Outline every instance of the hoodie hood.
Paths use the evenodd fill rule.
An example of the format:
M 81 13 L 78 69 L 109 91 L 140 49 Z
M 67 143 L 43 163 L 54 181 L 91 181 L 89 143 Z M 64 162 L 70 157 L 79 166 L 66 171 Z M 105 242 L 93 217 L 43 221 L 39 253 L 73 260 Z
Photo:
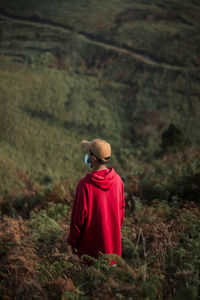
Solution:
M 87 174 L 87 178 L 89 179 L 89 182 L 100 188 L 104 190 L 108 190 L 112 187 L 115 176 L 117 175 L 114 169 L 113 168 L 109 168 L 107 169 L 106 169 L 98 171 L 94 171 L 90 173 Z

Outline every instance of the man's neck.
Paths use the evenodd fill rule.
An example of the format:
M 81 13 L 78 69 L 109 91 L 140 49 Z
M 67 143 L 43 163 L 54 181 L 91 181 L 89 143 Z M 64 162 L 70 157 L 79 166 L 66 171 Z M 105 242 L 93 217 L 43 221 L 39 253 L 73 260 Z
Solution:
M 98 165 L 96 167 L 95 165 L 92 169 L 94 170 L 92 171 L 98 171 L 102 170 L 107 169 L 106 165 Z

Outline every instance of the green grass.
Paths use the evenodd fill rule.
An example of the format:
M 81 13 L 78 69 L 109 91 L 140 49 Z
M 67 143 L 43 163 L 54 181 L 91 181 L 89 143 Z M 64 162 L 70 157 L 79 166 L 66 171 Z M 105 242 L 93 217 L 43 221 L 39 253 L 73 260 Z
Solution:
M 106 95 L 100 92 L 98 82 L 94 77 L 86 76 L 71 75 L 65 71 L 59 71 L 52 69 L 31 69 L 25 66 L 18 64 L 8 64 L 2 67 L 1 88 L 1 105 L 5 108 L 1 112 L 1 141 L 3 156 L 12 158 L 23 169 L 25 168 L 31 178 L 35 181 L 41 183 L 48 177 L 50 183 L 53 180 L 59 181 L 67 178 L 72 183 L 76 181 L 86 169 L 83 163 L 83 155 L 79 145 L 82 138 L 89 138 L 94 135 L 104 137 L 119 143 L 121 129 L 118 115 L 117 106 L 114 100 L 108 104 Z M 116 86 L 117 90 L 123 90 L 123 84 L 110 84 L 109 88 L 114 91 Z M 12 90 L 8 87 L 12 83 Z M 113 152 L 114 162 L 116 156 Z M 121 101 L 119 94 L 118 101 Z
M 197 0 L 188 1 L 184 0 L 167 1 L 155 0 L 68 1 L 4 1 L 0 2 L 0 10 L 14 17 L 1 17 L 0 37 L 1 41 L 0 58 L 0 214 L 0 256 L 1 260 L 0 285 L 0 299 L 22 298 L 47 299 L 99 299 L 100 295 L 104 298 L 129 299 L 196 299 L 199 292 L 199 175 L 200 88 L 199 61 L 199 4 Z M 91 139 L 98 137 L 108 140 L 112 147 L 112 158 L 110 163 L 122 177 L 125 183 L 126 209 L 125 223 L 122 232 L 122 258 L 114 269 L 104 263 L 108 256 L 103 256 L 89 268 L 81 264 L 66 244 L 70 220 L 70 213 L 76 182 L 90 170 L 84 164 L 84 152 L 80 147 L 80 139 Z
M 98 136 L 108 140 L 112 144 L 113 156 L 111 163 L 122 175 L 130 171 L 138 160 L 151 159 L 160 148 L 163 132 L 172 123 L 182 130 L 193 146 L 199 146 L 199 98 L 200 90 L 199 83 L 198 58 L 199 45 L 197 8 L 198 4 L 194 1 L 189 4 L 185 1 L 168 2 L 156 1 L 111 1 L 102 3 L 92 0 L 84 4 L 79 1 L 62 1 L 49 3 L 36 1 L 27 4 L 23 1 L 1 2 L 0 7 L 9 14 L 20 17 L 38 17 L 33 23 L 31 20 L 1 19 L 0 80 L 1 93 L 0 98 L 1 110 L 0 119 L 1 155 L 4 167 L 9 166 L 8 170 L 1 173 L 3 180 L 2 188 L 3 194 L 12 184 L 11 193 L 21 187 L 15 174 L 19 169 L 28 175 L 36 185 L 52 184 L 67 179 L 73 186 L 87 170 L 83 163 L 83 155 L 79 143 L 82 138 L 90 139 Z M 114 49 L 109 46 L 113 44 L 123 47 L 132 47 L 162 63 L 157 66 L 146 63 L 129 53 L 125 53 L 119 48 Z M 163 63 L 185 66 L 185 69 L 166 69 Z M 105 43 L 97 42 L 87 37 L 89 32 Z M 41 24 L 42 19 L 55 23 L 49 24 Z M 86 34 L 81 36 L 80 31 Z M 61 24 L 56 26 L 55 22 Z
M 12 217 L 12 209 L 8 210 L 6 215 L 2 216 L 0 224 L 2 234 L 0 237 L 1 277 L 0 292 L 2 299 L 13 298 L 16 294 L 22 297 L 31 293 L 31 297 L 53 299 L 100 299 L 107 297 L 143 299 L 182 299 L 184 294 L 187 299 L 196 300 L 199 292 L 199 262 L 200 212 L 199 201 L 196 197 L 194 175 L 198 173 L 199 163 L 199 156 L 195 152 L 185 153 L 185 157 L 177 154 L 161 161 L 156 160 L 148 168 L 144 165 L 134 171 L 126 181 L 126 211 L 125 220 L 122 230 L 122 258 L 117 257 L 117 267 L 113 268 L 106 263 L 113 255 L 103 255 L 98 259 L 84 256 L 94 263 L 90 268 L 70 252 L 70 248 L 66 243 L 66 237 L 69 229 L 70 211 L 72 202 L 67 185 L 58 186 L 46 193 L 35 195 L 40 198 L 35 205 L 31 205 L 37 199 L 25 197 L 15 204 L 16 215 Z M 166 198 L 170 187 L 173 196 L 170 200 Z M 187 197 L 187 188 L 191 189 L 190 193 L 191 199 Z M 199 197 L 199 187 L 196 187 L 197 195 Z M 28 289 L 31 280 L 32 290 Z M 29 208 L 29 215 L 25 214 Z
M 149 149 L 149 154 L 153 154 L 161 141 L 161 131 L 156 131 L 150 121 L 140 122 L 145 117 L 144 112 L 150 110 L 159 111 L 166 127 L 169 121 L 174 122 L 184 129 L 189 136 L 192 131 L 194 143 L 197 143 L 198 131 L 198 120 L 191 116 L 187 103 L 191 100 L 191 96 L 187 97 L 187 102 L 181 102 L 184 97 L 175 92 L 170 92 L 171 99 L 168 99 L 168 90 L 161 92 L 152 86 L 148 88 L 152 83 L 153 79 L 158 86 L 155 73 L 154 78 L 149 75 L 144 79 L 145 90 L 139 90 L 134 97 L 132 93 L 126 97 L 126 93 L 131 89 L 129 85 L 119 82 L 104 80 L 99 81 L 97 76 L 78 74 L 52 69 L 24 66 L 18 63 L 3 62 L 1 69 L 1 107 L 3 107 L 1 121 L 1 151 L 4 159 L 13 161 L 13 171 L 19 168 L 28 173 L 33 182 L 40 184 L 47 184 L 67 179 L 73 184 L 87 171 L 83 163 L 83 155 L 79 143 L 82 138 L 91 138 L 99 136 L 110 141 L 113 148 L 113 159 L 111 163 L 116 167 L 124 170 L 131 168 L 131 162 L 135 163 L 133 158 L 142 145 L 147 145 L 145 152 Z M 146 137 L 134 132 L 136 127 L 147 130 Z M 2 172 L 5 181 L 12 182 L 11 177 Z M 192 120 L 185 128 L 185 120 Z M 198 105 L 195 101 L 196 97 L 192 97 L 192 103 Z M 103 73 L 109 71 L 103 69 Z M 172 100 L 176 96 L 176 102 Z M 195 116 L 196 111 L 193 107 Z
M 25 2 L 21 1 L 16 2 L 12 1 L 6 4 L 2 1 L 1 6 L 3 10 L 11 14 L 28 17 L 36 16 L 36 18 L 49 20 L 57 23 L 69 26 L 76 32 L 92 33 L 102 39 L 113 42 L 118 45 L 130 46 L 134 48 L 145 52 L 159 61 L 166 62 L 183 66 L 198 66 L 199 62 L 198 57 L 198 48 L 197 46 L 200 42 L 198 33 L 199 27 L 199 17 L 197 13 L 199 7 L 198 3 L 193 2 L 189 4 L 187 1 L 176 1 L 165 3 L 165 1 L 107 1 L 99 2 L 94 0 L 83 4 L 81 1 L 74 2 L 68 1 L 52 1 L 51 3 L 44 1 L 41 3 L 37 1 L 30 2 L 28 7 Z

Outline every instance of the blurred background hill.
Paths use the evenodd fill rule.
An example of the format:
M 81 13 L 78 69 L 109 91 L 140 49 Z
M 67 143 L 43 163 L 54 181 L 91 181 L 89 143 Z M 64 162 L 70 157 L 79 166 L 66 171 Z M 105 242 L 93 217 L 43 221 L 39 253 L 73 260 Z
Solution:
M 177 149 L 199 146 L 199 126 L 200 107 L 199 103 L 200 87 L 200 66 L 199 53 L 200 41 L 199 30 L 200 18 L 198 1 L 161 1 L 153 0 L 133 1 L 125 0 L 101 1 L 91 0 L 86 2 L 80 1 L 0 1 L 0 38 L 1 42 L 0 53 L 0 84 L 1 88 L 0 99 L 0 126 L 1 194 L 18 193 L 24 184 L 19 174 L 24 173 L 33 184 L 44 186 L 67 179 L 73 188 L 76 181 L 88 170 L 84 167 L 82 154 L 79 143 L 82 138 L 89 139 L 96 137 L 104 138 L 111 143 L 113 151 L 112 165 L 123 175 L 129 173 L 143 161 L 150 161 L 165 152 L 168 144 Z M 163 133 L 170 128 L 178 132 L 178 137 L 163 142 Z

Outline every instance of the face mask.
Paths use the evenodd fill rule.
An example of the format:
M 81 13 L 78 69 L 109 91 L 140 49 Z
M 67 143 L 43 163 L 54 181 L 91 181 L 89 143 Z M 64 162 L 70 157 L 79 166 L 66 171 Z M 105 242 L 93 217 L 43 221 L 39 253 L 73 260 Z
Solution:
M 91 162 L 88 161 L 89 157 L 87 153 L 85 156 L 85 157 L 84 161 L 87 167 L 90 168 L 91 168 Z

